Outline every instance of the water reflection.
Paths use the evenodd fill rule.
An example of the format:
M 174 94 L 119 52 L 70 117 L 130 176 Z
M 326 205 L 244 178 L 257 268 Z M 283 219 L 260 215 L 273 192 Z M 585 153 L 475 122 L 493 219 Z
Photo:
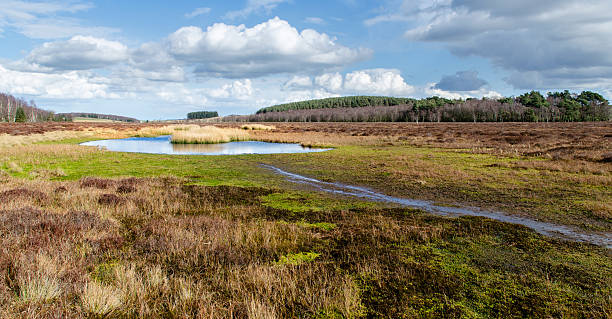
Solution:
M 307 148 L 297 144 L 272 143 L 255 141 L 236 142 L 217 144 L 174 144 L 170 143 L 170 136 L 159 136 L 161 137 L 143 138 L 130 138 L 122 139 L 102 140 L 86 142 L 81 144 L 87 146 L 95 146 L 112 151 L 157 154 L 184 155 L 229 155 L 252 154 L 266 154 L 319 152 L 330 150 L 331 149 L 311 148 Z
M 174 153 L 186 154 L 193 153 L 208 153 L 219 152 L 223 150 L 223 146 L 219 144 L 171 144 Z

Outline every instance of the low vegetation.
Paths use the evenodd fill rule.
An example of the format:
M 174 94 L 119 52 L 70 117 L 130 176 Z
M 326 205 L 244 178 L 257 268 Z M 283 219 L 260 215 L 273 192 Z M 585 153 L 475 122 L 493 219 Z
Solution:
M 498 207 L 505 211 L 605 232 L 610 232 L 610 164 L 602 156 L 611 149 L 607 140 L 612 133 L 606 123 L 506 124 L 461 124 L 279 123 L 274 131 L 248 131 L 255 139 L 334 144 L 338 149 L 324 153 L 224 156 L 175 156 L 110 152 L 74 145 L 77 141 L 112 136 L 188 132 L 199 127 L 92 124 L 91 130 L 69 122 L 54 139 L 0 147 L 0 318 L 104 317 L 109 318 L 230 318 L 362 318 L 423 318 L 455 317 L 478 318 L 568 317 L 609 318 L 612 314 L 612 257 L 609 249 L 544 237 L 524 227 L 474 217 L 444 218 L 417 210 L 316 193 L 304 185 L 294 186 L 259 165 L 267 162 L 290 171 L 328 181 L 338 181 L 375 188 L 394 195 Z M 25 132 L 36 125 L 13 126 L 14 132 Z M 234 123 L 221 126 L 247 133 Z M 28 135 L 10 135 L 10 138 L 28 139 Z M 65 128 L 78 128 L 71 137 Z

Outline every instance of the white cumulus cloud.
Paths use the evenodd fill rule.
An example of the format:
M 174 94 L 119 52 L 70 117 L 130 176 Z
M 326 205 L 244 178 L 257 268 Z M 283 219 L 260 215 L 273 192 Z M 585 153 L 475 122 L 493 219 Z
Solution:
M 12 94 L 38 96 L 46 98 L 75 99 L 110 98 L 119 98 L 119 95 L 110 91 L 104 79 L 90 77 L 75 71 L 59 74 L 32 73 L 9 70 L 0 65 L 0 91 L 5 92 L 9 92 Z
M 414 87 L 406 83 L 398 70 L 392 69 L 371 69 L 367 70 L 362 70 L 349 73 L 345 76 L 344 90 L 346 91 L 367 94 L 401 96 L 408 96 L 414 92 Z
M 253 95 L 253 90 L 251 80 L 246 79 L 244 80 L 237 80 L 230 84 L 225 84 L 220 88 L 211 90 L 209 94 L 211 97 L 218 98 L 223 98 L 246 99 Z
M 204 30 L 198 27 L 183 27 L 168 37 L 169 50 L 177 59 L 190 63 L 197 64 L 196 73 L 231 78 L 250 78 L 280 73 L 315 72 L 345 66 L 355 62 L 363 60 L 371 56 L 371 50 L 362 48 L 353 49 L 337 44 L 336 40 L 323 33 L 310 29 L 299 31 L 287 22 L 277 17 L 250 28 L 243 25 L 229 25 L 222 23 L 217 23 Z

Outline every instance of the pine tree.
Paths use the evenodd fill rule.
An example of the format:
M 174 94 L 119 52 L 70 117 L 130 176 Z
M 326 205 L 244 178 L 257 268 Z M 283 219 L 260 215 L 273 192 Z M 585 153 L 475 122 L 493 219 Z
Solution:
M 19 107 L 16 111 L 15 120 L 15 122 L 20 122 L 22 123 L 27 121 L 27 118 L 25 112 L 23 108 Z

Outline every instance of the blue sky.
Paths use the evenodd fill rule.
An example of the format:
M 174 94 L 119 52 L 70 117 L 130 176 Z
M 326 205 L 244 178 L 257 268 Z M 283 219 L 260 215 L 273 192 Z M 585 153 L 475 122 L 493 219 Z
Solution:
M 306 99 L 348 95 L 380 95 L 422 97 L 435 95 L 456 98 L 508 95 L 516 95 L 528 90 L 593 90 L 612 98 L 612 2 L 593 0 L 586 4 L 579 0 L 503 1 L 467 0 L 393 0 L 371 1 L 347 0 L 311 1 L 285 0 L 207 1 L 39 1 L 1 0 L 0 5 L 0 91 L 35 100 L 39 105 L 57 112 L 78 111 L 119 114 L 145 119 L 183 118 L 188 111 L 216 110 L 223 114 L 247 114 L 273 104 Z

